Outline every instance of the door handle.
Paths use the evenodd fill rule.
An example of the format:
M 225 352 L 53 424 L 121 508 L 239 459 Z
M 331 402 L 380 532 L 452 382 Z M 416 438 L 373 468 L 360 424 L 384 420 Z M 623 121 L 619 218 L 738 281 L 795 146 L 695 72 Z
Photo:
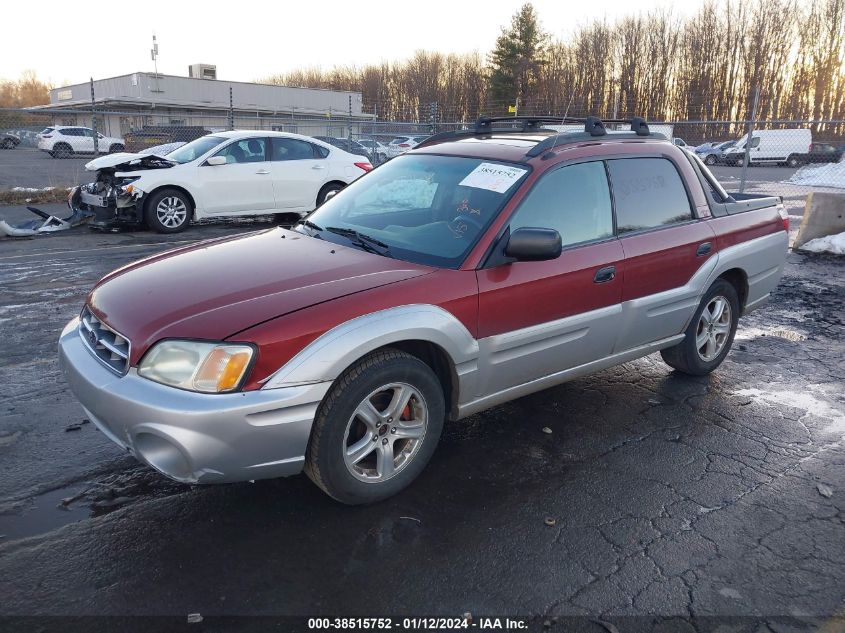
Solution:
M 702 256 L 706 255 L 710 253 L 712 249 L 711 243 L 706 242 L 699 245 L 696 251 L 696 256 Z
M 594 283 L 603 283 L 611 281 L 615 278 L 616 271 L 615 266 L 609 266 L 599 269 L 595 274 L 594 279 Z
M 312 166 L 312 169 L 317 170 L 321 170 L 325 168 L 323 165 L 318 165 L 320 164 Z
M 263 175 L 271 173 L 267 170 L 261 169 L 254 173 Z

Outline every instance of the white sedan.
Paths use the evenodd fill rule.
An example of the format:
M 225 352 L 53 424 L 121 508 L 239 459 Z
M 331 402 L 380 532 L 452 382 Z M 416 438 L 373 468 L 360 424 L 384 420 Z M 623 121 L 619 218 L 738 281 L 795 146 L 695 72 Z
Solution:
M 166 234 L 184 230 L 191 220 L 224 216 L 275 214 L 305 215 L 342 188 L 373 168 L 368 160 L 312 138 L 294 134 L 268 131 L 230 131 L 210 134 L 188 143 L 164 156 L 123 153 L 96 159 L 86 165 L 86 170 L 98 172 L 97 182 L 80 187 L 83 203 L 89 206 L 114 208 L 122 212 L 133 206 L 138 216 L 152 229 Z

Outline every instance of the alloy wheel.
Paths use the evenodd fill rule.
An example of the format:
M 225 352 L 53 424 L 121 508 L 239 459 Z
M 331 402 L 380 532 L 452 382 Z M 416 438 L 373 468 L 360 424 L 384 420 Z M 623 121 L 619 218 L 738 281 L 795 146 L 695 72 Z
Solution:
M 187 215 L 187 207 L 181 199 L 175 196 L 168 196 L 160 200 L 156 208 L 156 214 L 158 219 L 162 225 L 168 228 L 175 228 L 180 226 L 185 222 Z
M 344 462 L 350 473 L 359 480 L 370 483 L 377 483 L 388 480 L 406 467 L 416 455 L 423 443 L 429 420 L 428 407 L 420 391 L 407 383 L 391 383 L 372 391 L 356 408 L 348 422 L 342 447 Z
M 732 319 L 730 303 L 724 296 L 714 296 L 701 313 L 696 331 L 696 348 L 699 356 L 703 361 L 708 362 L 716 358 L 726 346 L 730 336 L 732 325 Z

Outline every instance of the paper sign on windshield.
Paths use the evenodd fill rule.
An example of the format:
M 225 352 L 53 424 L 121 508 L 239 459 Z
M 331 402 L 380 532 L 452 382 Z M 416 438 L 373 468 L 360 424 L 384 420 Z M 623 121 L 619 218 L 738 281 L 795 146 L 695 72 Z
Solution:
M 458 186 L 464 186 L 488 190 L 500 193 L 504 193 L 528 170 L 520 168 L 491 163 L 481 163 L 460 182 Z

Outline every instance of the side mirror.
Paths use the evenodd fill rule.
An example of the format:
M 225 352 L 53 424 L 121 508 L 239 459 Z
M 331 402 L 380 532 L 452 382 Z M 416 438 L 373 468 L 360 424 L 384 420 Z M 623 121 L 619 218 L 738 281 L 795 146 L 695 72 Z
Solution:
M 517 229 L 510 235 L 504 254 L 519 261 L 542 261 L 555 259 L 560 256 L 562 249 L 562 242 L 561 237 L 557 230 L 542 228 L 525 227 Z
M 212 156 L 206 160 L 206 164 L 210 166 L 217 166 L 226 164 L 227 160 L 225 156 Z

